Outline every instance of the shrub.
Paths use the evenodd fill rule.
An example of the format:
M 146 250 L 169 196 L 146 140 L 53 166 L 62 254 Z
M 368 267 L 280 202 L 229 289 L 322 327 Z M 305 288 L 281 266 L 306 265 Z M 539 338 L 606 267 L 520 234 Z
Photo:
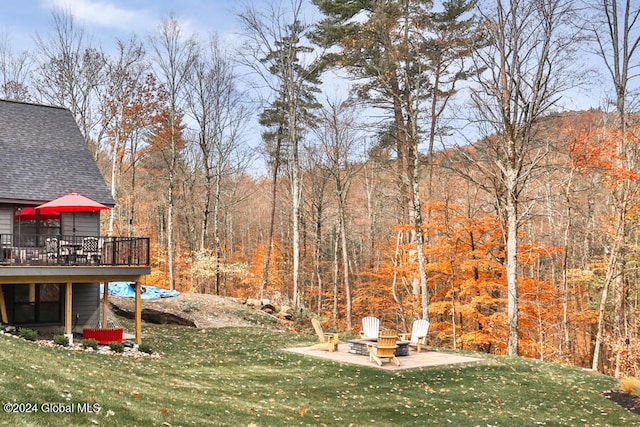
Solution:
M 151 353 L 153 352 L 149 344 L 144 342 L 142 342 L 138 345 L 138 349 L 141 353 L 142 352 L 149 354 L 153 354 Z
M 626 393 L 636 396 L 640 396 L 640 379 L 633 377 L 627 377 L 620 380 L 621 388 Z
M 67 336 L 63 335 L 56 335 L 53 337 L 53 341 L 54 343 L 63 347 L 67 347 L 69 344 L 69 339 Z
M 124 345 L 121 343 L 114 341 L 108 344 L 111 350 L 117 353 L 122 353 L 124 350 Z
M 95 350 L 99 349 L 98 348 L 98 344 L 97 340 L 89 338 L 87 339 L 83 339 L 82 344 L 83 348 L 91 348 Z
M 311 311 L 307 309 L 303 309 L 299 310 L 293 310 L 291 319 L 293 324 L 294 328 L 299 331 L 305 329 L 303 328 L 308 327 L 311 325 L 309 319 L 314 315 Z
M 19 334 L 23 339 L 30 341 L 36 341 L 38 333 L 36 330 L 25 328 L 21 328 Z

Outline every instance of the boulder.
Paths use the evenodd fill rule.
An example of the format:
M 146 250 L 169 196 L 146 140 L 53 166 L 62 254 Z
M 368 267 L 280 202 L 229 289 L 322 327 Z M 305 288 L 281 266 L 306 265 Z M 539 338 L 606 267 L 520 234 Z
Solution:
M 293 314 L 294 312 L 292 307 L 290 306 L 282 306 L 279 312 L 278 316 L 284 319 L 288 320 L 292 320 L 293 318 Z
M 273 315 L 277 312 L 275 306 L 274 306 L 271 304 L 264 304 L 263 306 L 262 304 L 261 310 L 269 314 Z
M 196 325 L 192 320 L 170 313 L 147 308 L 143 308 L 141 311 L 141 316 L 144 321 L 157 324 L 173 324 L 185 326 L 196 327 Z M 135 315 L 134 311 L 130 311 L 123 307 L 120 307 L 110 302 L 110 309 L 116 314 L 126 318 L 133 319 Z

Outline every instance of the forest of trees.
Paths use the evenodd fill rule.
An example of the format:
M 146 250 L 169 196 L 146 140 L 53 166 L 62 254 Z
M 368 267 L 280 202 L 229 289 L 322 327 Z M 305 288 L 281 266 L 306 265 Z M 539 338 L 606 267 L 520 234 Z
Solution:
M 66 11 L 53 11 L 49 33 L 34 35 L 37 47 L 27 53 L 12 50 L 10 33 L 0 38 L 0 98 L 62 106 L 71 110 L 118 204 L 103 220 L 103 231 L 109 234 L 152 237 L 152 272 L 146 283 L 191 292 L 270 299 L 292 306 L 299 315 L 315 315 L 337 329 L 358 331 L 361 317 L 375 314 L 385 327 L 408 330 L 414 318 L 429 318 L 431 345 L 560 361 L 619 375 L 636 375 L 640 364 L 639 192 L 640 124 L 638 89 L 640 5 L 630 0 L 448 0 L 358 0 L 291 0 L 262 6 L 244 5 L 236 17 L 241 27 L 240 44 L 223 43 L 218 36 L 188 35 L 175 17 L 167 17 L 152 34 L 136 34 L 105 49 L 94 44 Z M 586 109 L 573 103 L 577 93 L 589 93 L 597 107 Z M 327 91 L 323 82 L 338 75 L 347 89 Z M 310 8 L 318 20 L 304 22 Z

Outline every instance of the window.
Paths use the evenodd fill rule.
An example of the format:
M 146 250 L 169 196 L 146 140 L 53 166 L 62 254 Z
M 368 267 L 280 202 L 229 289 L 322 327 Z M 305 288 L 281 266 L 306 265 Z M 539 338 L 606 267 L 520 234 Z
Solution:
M 13 323 L 18 325 L 23 324 L 52 323 L 60 323 L 62 311 L 62 293 L 60 284 L 30 284 L 26 285 L 15 285 L 11 286 L 13 293 Z
M 60 214 L 50 213 L 43 214 L 31 207 L 22 207 L 15 210 L 13 227 L 14 237 L 17 246 L 26 247 L 35 247 L 42 246 L 42 242 L 39 236 L 46 236 L 59 235 L 61 230 L 60 219 Z

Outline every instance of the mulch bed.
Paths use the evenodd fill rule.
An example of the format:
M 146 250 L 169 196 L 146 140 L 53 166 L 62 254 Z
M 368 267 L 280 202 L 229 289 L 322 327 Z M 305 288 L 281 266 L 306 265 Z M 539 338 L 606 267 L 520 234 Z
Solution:
M 630 394 L 619 391 L 612 391 L 607 392 L 603 395 L 612 401 L 617 404 L 623 407 L 636 414 L 640 414 L 640 398 Z

